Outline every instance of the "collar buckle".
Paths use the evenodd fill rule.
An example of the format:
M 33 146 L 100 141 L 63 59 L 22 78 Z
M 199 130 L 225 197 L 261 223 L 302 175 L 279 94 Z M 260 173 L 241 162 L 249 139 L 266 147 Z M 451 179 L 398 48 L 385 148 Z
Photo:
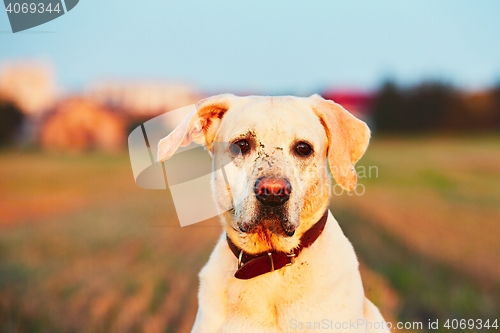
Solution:
M 242 267 L 243 263 L 242 262 L 243 250 L 240 250 L 238 257 L 238 269 Z
M 275 270 L 274 265 L 273 257 L 272 256 L 272 252 L 268 252 L 267 254 L 269 259 L 270 267 L 271 270 L 269 271 L 273 272 Z
M 285 255 L 288 257 L 289 261 L 285 266 L 290 266 L 295 263 L 295 260 L 297 255 L 296 253 L 292 251 L 293 252 L 291 252 Z

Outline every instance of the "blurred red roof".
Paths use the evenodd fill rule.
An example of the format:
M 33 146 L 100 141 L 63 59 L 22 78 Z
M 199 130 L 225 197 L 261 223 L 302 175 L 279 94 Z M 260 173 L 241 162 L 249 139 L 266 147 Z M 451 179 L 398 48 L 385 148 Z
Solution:
M 341 105 L 356 116 L 362 118 L 366 117 L 369 113 L 374 99 L 374 94 L 372 93 L 358 91 L 352 90 L 328 90 L 322 93 L 323 98 L 331 100 Z

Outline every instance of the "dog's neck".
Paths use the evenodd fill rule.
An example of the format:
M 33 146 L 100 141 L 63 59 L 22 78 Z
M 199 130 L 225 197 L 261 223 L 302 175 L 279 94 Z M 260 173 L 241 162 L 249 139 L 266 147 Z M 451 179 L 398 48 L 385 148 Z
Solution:
M 326 210 L 322 217 L 308 230 L 301 236 L 300 245 L 288 253 L 279 251 L 271 251 L 252 255 L 245 252 L 234 244 L 228 236 L 226 238 L 229 247 L 238 260 L 238 270 L 236 271 L 234 276 L 239 279 L 250 279 L 257 276 L 274 271 L 293 264 L 296 258 L 304 248 L 311 246 L 321 234 L 325 226 L 328 216 L 328 210 Z

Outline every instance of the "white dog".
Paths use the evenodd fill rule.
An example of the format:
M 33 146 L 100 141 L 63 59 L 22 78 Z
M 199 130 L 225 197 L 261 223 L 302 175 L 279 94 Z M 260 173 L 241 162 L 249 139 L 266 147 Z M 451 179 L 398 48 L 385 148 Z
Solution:
M 379 311 L 364 295 L 357 259 L 353 248 L 328 209 L 331 185 L 327 164 L 336 182 L 346 190 L 353 190 L 357 180 L 354 166 L 366 150 L 370 136 L 369 128 L 339 105 L 315 95 L 308 98 L 288 97 L 241 97 L 227 94 L 211 97 L 198 103 L 195 111 L 170 134 L 158 143 L 158 160 L 163 161 L 172 156 L 179 147 L 187 145 L 193 141 L 206 146 L 213 159 L 212 187 L 216 203 L 221 212 L 221 220 L 224 230 L 208 262 L 200 273 L 199 308 L 192 332 L 299 332 L 322 331 L 385 332 L 389 331 Z M 231 167 L 224 167 L 228 160 L 232 161 Z

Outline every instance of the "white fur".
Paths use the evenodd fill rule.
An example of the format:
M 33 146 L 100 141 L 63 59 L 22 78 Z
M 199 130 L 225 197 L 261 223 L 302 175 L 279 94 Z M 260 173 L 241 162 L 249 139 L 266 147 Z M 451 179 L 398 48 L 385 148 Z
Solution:
M 214 169 L 212 184 L 216 202 L 223 213 L 221 219 L 224 230 L 208 262 L 200 273 L 199 308 L 192 332 L 308 332 L 312 331 L 387 332 L 380 312 L 364 295 L 357 259 L 353 248 L 330 212 L 324 231 L 310 247 L 303 249 L 293 265 L 247 280 L 236 280 L 237 260 L 226 243 L 226 232 L 236 245 L 250 253 L 258 253 L 271 250 L 290 251 L 299 244 L 300 238 L 322 215 L 328 205 L 331 185 L 327 170 L 328 163 L 336 181 L 344 188 L 351 189 L 356 180 L 354 165 L 368 146 L 369 131 L 365 124 L 351 115 L 339 105 L 315 96 L 308 98 L 284 97 L 238 97 L 231 95 L 221 95 L 199 102 L 196 111 L 169 136 L 160 141 L 158 155 L 160 161 L 169 158 L 179 146 L 194 140 L 205 143 L 213 157 Z M 292 237 L 283 234 L 282 223 L 262 216 L 262 206 L 253 193 L 253 187 L 257 179 L 262 176 L 287 178 L 292 188 L 290 198 L 285 204 L 281 220 L 297 228 Z M 252 150 L 247 155 L 235 157 L 233 165 L 225 167 L 227 185 L 220 169 L 230 153 L 227 142 L 235 142 L 239 137 L 253 141 Z M 293 148 L 297 141 L 307 141 L 314 149 L 314 154 L 307 158 L 296 157 Z M 249 228 L 246 232 L 240 231 L 244 225 Z

